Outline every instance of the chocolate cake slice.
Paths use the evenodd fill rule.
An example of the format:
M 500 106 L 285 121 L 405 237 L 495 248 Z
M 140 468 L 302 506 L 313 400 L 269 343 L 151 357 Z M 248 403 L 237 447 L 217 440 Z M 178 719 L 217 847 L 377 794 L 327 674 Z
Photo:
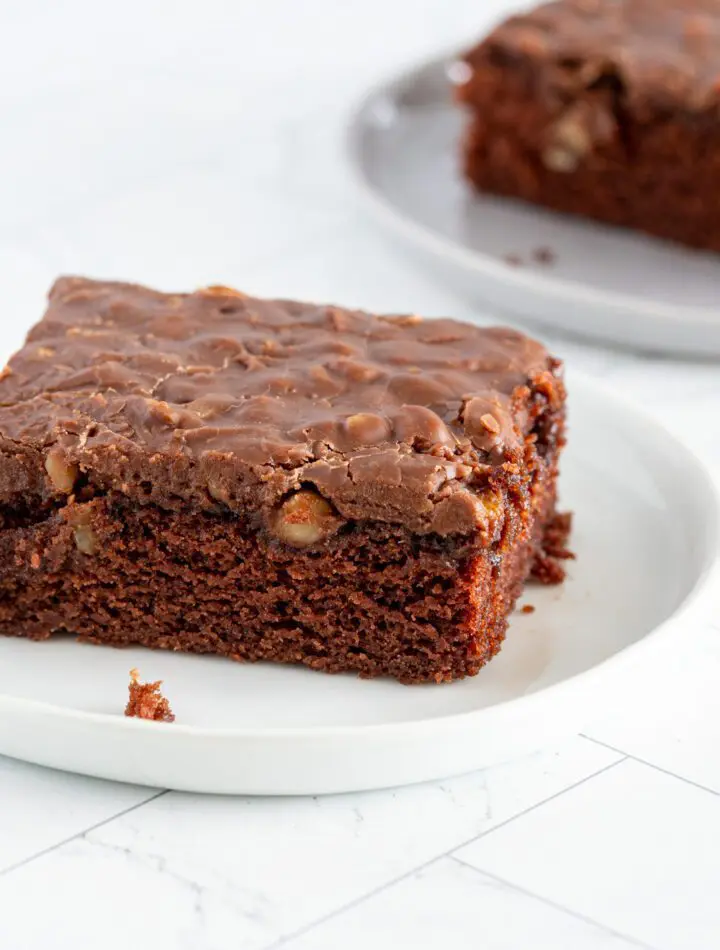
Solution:
M 49 309 L 1 375 L 0 388 L 0 633 L 40 639 L 67 632 L 87 641 L 219 654 L 235 659 L 301 663 L 318 670 L 392 676 L 404 682 L 445 681 L 475 673 L 499 650 L 514 603 L 536 559 L 543 564 L 543 535 L 554 520 L 559 452 L 563 443 L 564 392 L 559 363 L 539 344 L 510 329 L 483 329 L 445 319 L 370 315 L 329 306 L 256 299 L 222 286 L 187 294 L 166 294 L 129 284 L 64 277 L 50 291 Z
M 521 199 L 551 208 L 638 230 L 698 248 L 720 251 L 720 201 L 717 184 L 720 167 L 720 0 L 554 0 L 508 18 L 464 56 L 466 73 L 456 93 L 470 113 L 462 150 L 465 176 L 480 191 Z

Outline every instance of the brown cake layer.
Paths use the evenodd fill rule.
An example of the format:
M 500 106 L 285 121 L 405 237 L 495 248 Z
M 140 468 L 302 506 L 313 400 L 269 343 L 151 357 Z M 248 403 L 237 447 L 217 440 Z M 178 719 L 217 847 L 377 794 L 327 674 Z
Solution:
M 638 230 L 700 248 L 720 251 L 720 199 L 716 186 L 720 169 L 720 0 L 557 0 L 508 19 L 464 57 L 469 71 L 457 91 L 458 99 L 471 110 L 464 142 L 465 175 L 478 190 L 511 197 Z
M 407 317 L 377 317 L 330 307 L 254 299 L 225 288 L 211 288 L 189 295 L 166 295 L 131 285 L 66 278 L 55 283 L 47 312 L 0 380 L 0 632 L 42 639 L 62 631 L 92 641 L 224 654 L 237 659 L 301 662 L 318 669 L 393 676 L 405 682 L 447 680 L 476 672 L 500 647 L 509 613 L 535 560 L 542 561 L 543 533 L 554 515 L 558 454 L 563 442 L 564 392 L 558 363 L 538 344 L 513 331 Z

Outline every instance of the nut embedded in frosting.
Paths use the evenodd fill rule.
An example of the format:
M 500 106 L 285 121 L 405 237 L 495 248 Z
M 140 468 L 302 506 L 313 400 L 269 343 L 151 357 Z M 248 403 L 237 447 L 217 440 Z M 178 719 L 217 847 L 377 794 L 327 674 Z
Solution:
M 387 441 L 391 434 L 391 427 L 385 418 L 373 413 L 357 413 L 345 419 L 345 428 L 352 441 L 358 445 L 374 445 Z
M 271 532 L 280 540 L 292 546 L 300 548 L 307 547 L 334 533 L 341 523 L 341 519 L 328 501 L 312 489 L 302 489 L 288 497 L 273 514 L 270 526 Z
M 52 484 L 56 490 L 65 494 L 70 494 L 74 488 L 75 482 L 79 473 L 78 466 L 74 463 L 68 462 L 65 455 L 61 449 L 53 449 L 47 455 L 45 461 L 45 468 Z
M 480 422 L 486 430 L 494 434 L 499 434 L 500 430 L 500 426 L 498 422 L 492 414 L 487 413 L 480 416 Z
M 415 445 L 419 440 L 430 445 L 443 445 L 451 447 L 455 447 L 455 442 L 446 425 L 436 412 L 429 407 L 418 405 L 405 405 L 393 415 L 394 434 L 397 441 Z
M 199 289 L 195 292 L 203 296 L 222 297 L 232 296 L 241 298 L 246 296 L 243 292 L 225 285 L 210 285 Z

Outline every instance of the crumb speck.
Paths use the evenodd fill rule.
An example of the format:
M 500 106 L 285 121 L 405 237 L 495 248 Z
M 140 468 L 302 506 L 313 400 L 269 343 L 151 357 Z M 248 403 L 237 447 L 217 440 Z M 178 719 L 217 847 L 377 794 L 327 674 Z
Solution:
M 550 266 L 555 263 L 557 256 L 555 252 L 550 247 L 538 247 L 533 252 L 533 259 L 539 264 L 546 266 Z
M 531 604 L 525 604 L 521 609 L 522 614 L 531 614 L 535 612 L 535 606 Z
M 129 697 L 124 716 L 162 722 L 173 722 L 175 718 L 168 701 L 161 693 L 162 680 L 143 684 L 139 680 L 139 673 L 138 669 L 131 669 L 130 674 Z

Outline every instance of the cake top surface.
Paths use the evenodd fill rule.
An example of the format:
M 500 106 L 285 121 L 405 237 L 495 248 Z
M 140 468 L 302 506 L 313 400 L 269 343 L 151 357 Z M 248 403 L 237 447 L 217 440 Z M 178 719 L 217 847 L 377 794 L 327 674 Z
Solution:
M 470 64 L 480 50 L 492 49 L 550 62 L 560 67 L 568 83 L 579 80 L 586 85 L 610 76 L 620 83 L 622 94 L 632 101 L 697 110 L 717 105 L 720 100 L 720 0 L 555 0 L 508 19 L 467 57 Z
M 205 499 L 248 505 L 247 491 L 262 486 L 268 499 L 300 484 L 312 483 L 327 493 L 379 505 L 383 489 L 402 489 L 424 506 L 446 483 L 461 481 L 506 462 L 523 443 L 528 413 L 517 393 L 530 379 L 546 374 L 553 385 L 548 354 L 540 344 L 510 329 L 476 327 L 447 319 L 425 320 L 410 316 L 378 316 L 326 306 L 255 299 L 228 288 L 210 287 L 191 294 L 165 294 L 135 285 L 64 276 L 53 285 L 45 317 L 29 332 L 25 346 L 11 359 L 0 381 L 0 435 L 6 448 L 17 445 L 46 457 L 55 453 L 97 484 L 131 493 L 142 484 L 149 498 L 202 491 Z

